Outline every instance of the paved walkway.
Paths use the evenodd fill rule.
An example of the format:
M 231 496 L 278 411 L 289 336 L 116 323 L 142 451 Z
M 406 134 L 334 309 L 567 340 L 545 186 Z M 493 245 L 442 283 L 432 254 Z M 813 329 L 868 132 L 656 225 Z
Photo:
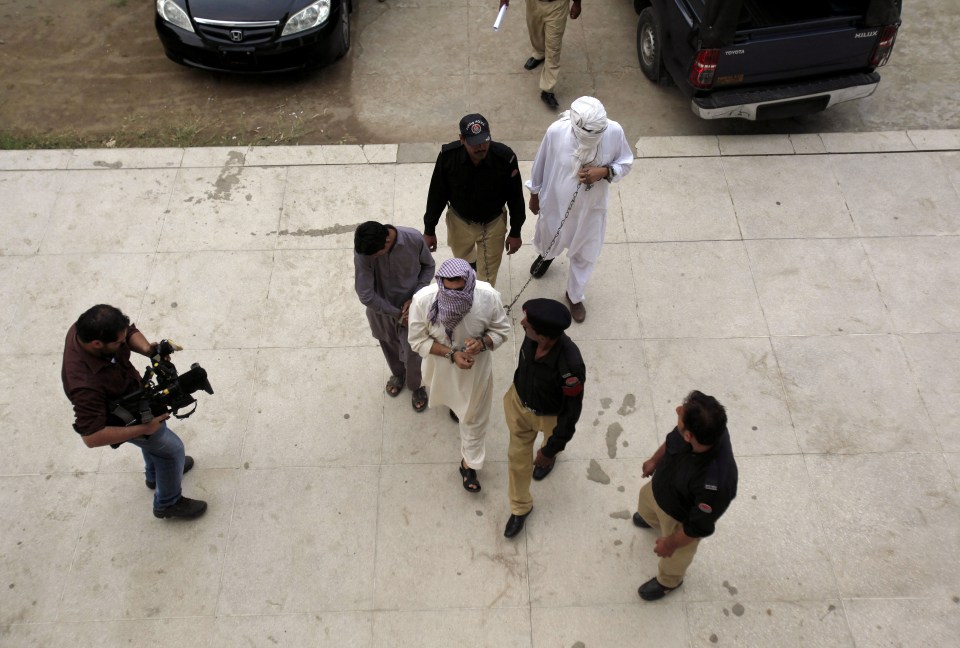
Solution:
M 948 646 L 960 628 L 960 131 L 912 131 L 871 134 L 643 139 L 634 171 L 612 192 L 608 240 L 587 299 L 588 321 L 571 329 L 588 362 L 587 404 L 576 436 L 548 481 L 534 485 L 536 508 L 520 538 L 506 541 L 506 434 L 501 411 L 494 407 L 481 495 L 471 497 L 459 485 L 457 432 L 444 410 L 414 414 L 406 393 L 394 401 L 382 392 L 388 374 L 352 288 L 352 230 L 367 218 L 419 227 L 435 148 L 409 146 L 0 152 L 0 415 L 5 438 L 0 467 L 0 646 L 513 646 L 519 647 L 858 646 Z M 63 334 L 80 312 L 99 301 L 121 306 L 151 338 L 172 337 L 186 348 L 174 360 L 206 366 L 217 394 L 202 397 L 197 415 L 177 426 L 198 466 L 185 480 L 185 494 L 210 501 L 208 515 L 192 524 L 156 520 L 132 448 L 89 450 L 75 436 L 58 375 Z M 682 589 L 656 604 L 640 602 L 635 589 L 656 571 L 652 536 L 631 525 L 642 464 L 673 425 L 673 407 L 694 387 L 715 395 L 727 406 L 741 475 L 740 492 L 712 538 L 705 541 Z M 528 244 L 506 265 L 498 288 L 509 298 L 523 282 L 534 254 Z M 562 296 L 566 263 L 563 258 L 523 296 Z M 509 386 L 518 339 L 495 353 L 496 390 Z

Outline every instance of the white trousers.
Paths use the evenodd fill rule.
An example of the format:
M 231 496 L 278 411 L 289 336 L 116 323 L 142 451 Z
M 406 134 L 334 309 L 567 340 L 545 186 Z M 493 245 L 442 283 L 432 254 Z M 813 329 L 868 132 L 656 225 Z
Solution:
M 483 469 L 485 457 L 485 437 L 490 415 L 490 411 L 492 403 L 492 376 L 482 387 L 478 385 L 471 397 L 466 409 L 451 407 L 460 420 L 459 429 L 461 440 L 461 454 L 467 467 L 477 470 Z

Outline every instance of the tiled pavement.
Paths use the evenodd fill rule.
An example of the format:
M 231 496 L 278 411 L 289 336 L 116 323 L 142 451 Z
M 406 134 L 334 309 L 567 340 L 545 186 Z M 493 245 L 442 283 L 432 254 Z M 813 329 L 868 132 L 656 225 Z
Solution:
M 351 230 L 366 219 L 420 226 L 435 146 L 402 146 L 0 152 L 0 420 L 5 437 L 0 470 L 0 646 L 511 646 L 524 647 L 715 646 L 949 646 L 960 633 L 960 137 L 957 130 L 867 134 L 643 139 L 634 171 L 612 192 L 607 243 L 588 293 L 588 321 L 571 329 L 588 363 L 586 405 L 579 431 L 550 479 L 534 486 L 536 509 L 519 539 L 506 541 L 506 432 L 495 400 L 482 493 L 472 497 L 459 486 L 457 432 L 443 410 L 414 414 L 406 392 L 394 401 L 383 394 L 387 371 L 352 288 Z M 155 520 L 133 448 L 89 450 L 75 436 L 58 376 L 63 334 L 79 313 L 98 301 L 121 306 L 151 338 L 172 337 L 186 348 L 174 360 L 203 363 L 217 392 L 177 428 L 198 466 L 185 480 L 185 494 L 209 500 L 208 515 L 193 524 Z M 726 405 L 741 475 L 740 494 L 698 555 L 682 589 L 654 605 L 640 601 L 635 589 L 656 571 L 652 536 L 631 526 L 642 465 L 672 425 L 673 407 L 693 387 L 715 395 Z M 528 244 L 506 264 L 499 287 L 508 302 L 525 278 L 533 253 Z M 566 263 L 563 258 L 523 296 L 562 296 Z M 497 392 L 510 385 L 517 334 L 494 356 Z M 528 161 L 535 143 L 516 145 Z

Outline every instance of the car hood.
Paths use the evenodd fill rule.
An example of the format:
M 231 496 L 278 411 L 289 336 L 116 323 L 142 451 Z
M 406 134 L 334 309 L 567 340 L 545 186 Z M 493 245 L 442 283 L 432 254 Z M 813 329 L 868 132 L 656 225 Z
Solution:
M 188 12 L 195 18 L 235 22 L 272 21 L 281 21 L 290 15 L 314 2 L 316 0 L 187 0 Z

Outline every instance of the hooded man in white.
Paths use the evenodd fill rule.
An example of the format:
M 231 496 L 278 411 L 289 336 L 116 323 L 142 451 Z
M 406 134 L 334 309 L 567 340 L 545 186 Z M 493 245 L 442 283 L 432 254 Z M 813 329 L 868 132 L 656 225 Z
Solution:
M 529 204 L 530 211 L 539 216 L 535 230 L 534 245 L 539 254 L 531 269 L 531 274 L 538 278 L 543 276 L 553 259 L 566 249 L 570 264 L 566 294 L 574 321 L 583 322 L 586 312 L 584 304 L 586 286 L 600 254 L 606 230 L 609 183 L 620 181 L 631 169 L 634 158 L 620 123 L 608 119 L 601 101 L 591 97 L 580 97 L 548 128 L 536 155 L 529 180 L 524 184 L 531 193 Z M 569 216 L 560 228 L 569 207 Z

